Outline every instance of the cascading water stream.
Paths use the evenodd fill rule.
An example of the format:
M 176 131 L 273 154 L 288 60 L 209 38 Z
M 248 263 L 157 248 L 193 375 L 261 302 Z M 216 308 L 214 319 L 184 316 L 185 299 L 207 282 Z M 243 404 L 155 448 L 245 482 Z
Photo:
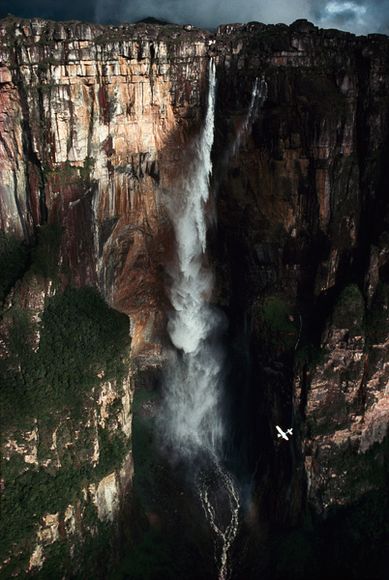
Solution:
M 256 77 L 252 92 L 249 107 L 244 121 L 238 129 L 232 149 L 232 154 L 236 154 L 240 147 L 242 139 L 247 133 L 249 128 L 253 123 L 259 109 L 266 99 L 267 95 L 267 81 L 263 78 L 260 80 Z
M 213 288 L 213 276 L 206 263 L 206 222 L 205 207 L 209 197 L 209 182 L 212 171 L 211 153 L 214 139 L 215 100 L 216 90 L 216 66 L 211 58 L 209 66 L 209 82 L 206 117 L 203 129 L 194 146 L 191 166 L 182 180 L 178 193 L 168 203 L 168 209 L 175 231 L 177 255 L 177 262 L 171 272 L 172 280 L 170 298 L 173 309 L 168 321 L 168 331 L 175 349 L 170 351 L 165 383 L 165 394 L 162 412 L 163 432 L 170 448 L 176 452 L 179 458 L 196 465 L 195 481 L 203 509 L 215 537 L 215 555 L 219 580 L 225 580 L 229 572 L 229 552 L 238 531 L 240 502 L 238 490 L 233 478 L 223 466 L 221 458 L 223 434 L 221 395 L 221 379 L 223 364 L 223 355 L 220 338 L 224 323 L 222 313 L 209 303 Z M 257 80 L 244 126 L 246 131 L 258 103 L 259 85 Z
M 229 472 L 216 459 L 212 466 L 212 470 L 208 472 L 199 472 L 197 479 L 197 487 L 204 512 L 212 530 L 215 536 L 215 557 L 218 568 L 218 580 L 225 580 L 229 572 L 229 564 L 228 560 L 229 552 L 238 532 L 239 522 L 240 496 L 235 481 Z M 224 516 L 228 513 L 227 522 Z
M 167 430 L 171 445 L 175 448 L 181 457 L 190 457 L 202 450 L 218 457 L 222 440 L 222 428 L 220 416 L 220 377 L 224 358 L 217 339 L 223 324 L 222 314 L 207 302 L 212 295 L 213 281 L 212 274 L 205 264 L 206 238 L 206 223 L 204 207 L 209 197 L 209 179 L 212 171 L 211 152 L 213 141 L 216 80 L 215 65 L 211 60 L 209 70 L 209 84 L 207 112 L 204 127 L 194 148 L 192 165 L 183 180 L 179 194 L 168 207 L 175 231 L 177 254 L 177 263 L 172 271 L 172 284 L 170 290 L 170 298 L 173 309 L 168 322 L 168 332 L 176 350 L 171 352 L 165 390 L 165 414 Z

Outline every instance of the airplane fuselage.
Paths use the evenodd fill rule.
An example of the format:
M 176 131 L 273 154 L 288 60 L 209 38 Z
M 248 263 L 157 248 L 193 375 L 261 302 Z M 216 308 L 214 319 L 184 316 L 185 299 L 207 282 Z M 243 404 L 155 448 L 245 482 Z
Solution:
M 288 435 L 292 435 L 293 433 L 293 432 L 292 428 L 287 429 L 286 433 L 282 430 L 280 426 L 276 425 L 276 430 L 278 431 L 277 436 L 278 438 L 282 438 L 288 441 L 289 439 Z

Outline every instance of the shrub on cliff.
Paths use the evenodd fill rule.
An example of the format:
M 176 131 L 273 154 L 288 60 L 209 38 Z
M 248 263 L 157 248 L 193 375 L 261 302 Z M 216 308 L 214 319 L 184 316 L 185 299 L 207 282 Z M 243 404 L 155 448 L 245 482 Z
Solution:
M 8 339 L 9 357 L 0 361 L 0 373 L 2 381 L 2 407 L 0 415 L 4 428 L 21 425 L 25 417 L 46 418 L 52 413 L 63 412 L 66 408 L 75 415 L 82 414 L 86 398 L 92 394 L 92 389 L 104 380 L 123 378 L 126 368 L 123 358 L 129 347 L 128 318 L 110 308 L 96 291 L 90 288 L 67 288 L 64 293 L 58 293 L 48 301 L 39 326 L 40 338 L 39 347 L 35 352 L 29 345 L 28 334 L 32 331 L 25 313 L 19 311 L 14 313 L 14 323 Z
M 41 226 L 37 232 L 37 236 L 36 243 L 31 252 L 31 266 L 30 271 L 34 274 L 39 275 L 45 278 L 55 278 L 58 270 L 58 257 L 61 238 L 61 228 L 55 224 Z
M 23 442 L 25 433 L 37 428 L 37 448 L 39 464 L 25 464 L 23 456 L 13 452 L 9 460 L 2 462 L 4 485 L 2 492 L 2 525 L 0 529 L 0 555 L 5 558 L 13 546 L 32 541 L 40 517 L 46 513 L 63 512 L 67 505 L 81 498 L 81 490 L 92 482 L 96 482 L 120 466 L 128 449 L 128 441 L 122 432 L 98 428 L 99 459 L 95 468 L 92 460 L 95 431 L 86 425 L 97 404 L 98 388 L 104 381 L 115 380 L 118 386 L 127 372 L 127 358 L 129 347 L 129 330 L 127 317 L 109 307 L 93 288 L 68 289 L 49 298 L 39 323 L 33 326 L 29 313 L 15 307 L 13 311 L 13 322 L 5 339 L 9 354 L 0 360 L 1 405 L 0 409 L 3 443 L 8 439 Z M 38 329 L 40 337 L 38 346 L 32 339 Z M 52 450 L 54 432 L 56 449 Z M 79 433 L 77 437 L 72 436 L 75 430 Z M 32 551 L 29 544 L 26 554 Z
M 293 349 L 297 341 L 299 332 L 295 309 L 291 307 L 286 298 L 275 295 L 265 297 L 262 307 L 260 325 L 262 337 L 270 347 L 281 352 Z
M 26 267 L 28 254 L 27 247 L 24 242 L 11 235 L 9 235 L 4 232 L 0 232 L 0 303 L 3 301 L 7 293 L 16 281 L 23 273 Z

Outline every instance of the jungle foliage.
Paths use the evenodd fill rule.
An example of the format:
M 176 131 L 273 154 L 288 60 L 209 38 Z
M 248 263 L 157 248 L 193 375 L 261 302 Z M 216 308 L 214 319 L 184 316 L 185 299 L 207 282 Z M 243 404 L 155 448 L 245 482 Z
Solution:
M 1 405 L 0 416 L 3 432 L 16 435 L 37 425 L 39 434 L 38 454 L 48 457 L 54 427 L 64 423 L 66 429 L 77 428 L 97 403 L 98 387 L 102 382 L 114 379 L 119 386 L 128 369 L 129 331 L 127 317 L 110 308 L 96 291 L 90 288 L 68 288 L 62 293 L 58 293 L 48 299 L 40 322 L 33 324 L 29 312 L 16 307 L 12 309 L 12 319 L 5 337 L 9 354 L 0 360 Z M 35 533 L 39 519 L 46 513 L 58 513 L 80 497 L 81 490 L 93 481 L 97 482 L 121 464 L 128 449 L 128 441 L 122 432 L 98 428 L 99 461 L 95 467 L 90 460 L 90 435 L 87 429 L 82 429 L 72 448 L 62 442 L 61 430 L 57 431 L 57 452 L 61 458 L 61 469 L 51 462 L 45 468 L 26 464 L 21 456 L 14 452 L 10 460 L 3 460 L 1 472 L 4 482 L 1 504 L 0 553 L 5 556 L 13 545 L 23 544 Z M 40 333 L 39 344 L 35 343 L 36 331 Z
M 29 417 L 46 417 L 66 409 L 74 415 L 80 415 L 88 397 L 101 380 L 97 375 L 103 371 L 105 380 L 123 378 L 126 368 L 124 357 L 129 345 L 128 318 L 110 308 L 96 291 L 90 288 L 68 288 L 62 293 L 58 293 L 48 300 L 38 329 L 40 333 L 39 349 L 32 349 L 33 333 L 37 330 L 33 326 L 26 311 L 19 309 L 13 310 L 13 319 L 8 338 L 9 356 L 0 360 L 0 369 L 2 397 L 0 416 L 3 428 L 18 427 Z

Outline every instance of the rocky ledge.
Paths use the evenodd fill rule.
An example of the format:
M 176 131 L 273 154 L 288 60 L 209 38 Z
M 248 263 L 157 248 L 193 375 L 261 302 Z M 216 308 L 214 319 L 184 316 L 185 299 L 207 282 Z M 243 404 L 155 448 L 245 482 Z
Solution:
M 62 498 L 54 512 L 29 506 L 33 534 L 11 539 L 3 559 L 17 570 L 39 567 L 59 537 L 71 552 L 65 538 L 77 533 L 90 506 L 97 506 L 89 530 L 115 512 L 122 484 L 128 490 L 132 468 L 131 457 L 121 455 L 123 440 L 130 450 L 131 397 L 136 376 L 152 375 L 163 363 L 167 301 L 166 290 L 168 265 L 174 254 L 174 242 L 166 208 L 168 195 L 179 195 L 175 185 L 185 173 L 194 136 L 200 130 L 204 116 L 208 63 L 211 56 L 218 66 L 213 190 L 219 225 L 210 235 L 211 257 L 217 272 L 216 302 L 226 311 L 230 324 L 227 340 L 232 363 L 227 396 L 235 403 L 231 420 L 237 427 L 235 449 L 245 449 L 239 469 L 255 479 L 251 511 L 262 525 L 298 525 L 309 507 L 322 518 L 384 488 L 387 475 L 388 377 L 386 353 L 389 337 L 388 298 L 388 152 L 389 38 L 377 34 L 365 37 L 319 28 L 304 20 L 288 26 L 256 23 L 223 25 L 215 33 L 187 26 L 141 24 L 104 27 L 76 22 L 64 23 L 8 18 L 0 22 L 0 204 L 2 278 L 1 362 L 9 373 L 17 368 L 19 392 L 27 392 L 32 361 L 42 371 L 34 385 L 52 410 L 58 401 L 58 420 L 42 427 L 38 408 L 24 425 L 12 424 L 4 431 L 3 452 L 11 476 L 58 477 L 64 464 L 82 455 L 86 474 L 71 499 Z M 46 387 L 55 383 L 61 392 L 65 383 L 52 374 L 51 362 L 42 360 L 38 352 L 59 356 L 49 343 L 50 320 L 63 325 L 63 342 L 70 340 L 65 331 L 72 316 L 118 316 L 97 303 L 95 312 L 78 312 L 86 285 L 97 289 L 112 308 L 130 318 L 131 352 L 126 351 L 124 336 L 116 353 L 118 365 L 126 359 L 131 376 L 109 377 L 92 357 L 85 393 L 89 401 L 81 417 L 69 419 L 69 403 Z M 268 95 L 249 127 L 245 124 L 256 79 L 266 79 Z M 296 435 L 291 446 L 279 447 L 274 441 L 274 425 L 293 421 Z M 116 447 L 117 463 L 98 471 L 98 445 Z M 68 384 L 79 384 L 75 373 L 64 375 Z M 87 321 L 79 338 L 82 346 L 88 338 Z M 31 351 L 21 352 L 20 337 L 26 338 Z

